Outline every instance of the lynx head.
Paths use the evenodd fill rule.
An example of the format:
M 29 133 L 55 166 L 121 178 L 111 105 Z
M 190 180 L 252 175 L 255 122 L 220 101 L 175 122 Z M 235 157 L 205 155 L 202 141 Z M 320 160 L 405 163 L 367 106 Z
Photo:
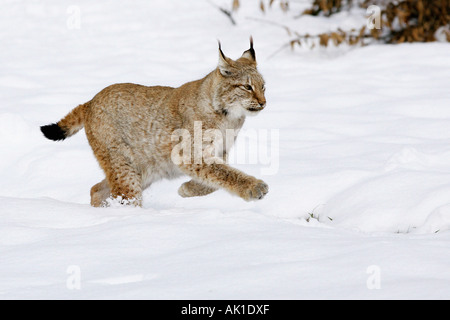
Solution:
M 216 88 L 214 99 L 214 105 L 215 109 L 229 116 L 240 117 L 247 115 L 255 115 L 265 107 L 266 103 L 265 94 L 265 84 L 263 78 L 257 69 L 255 50 L 253 48 L 253 39 L 250 37 L 250 49 L 246 50 L 239 59 L 233 60 L 225 56 L 221 49 L 220 41 L 219 44 L 219 62 L 216 71 L 216 77 L 218 77 L 218 85 Z

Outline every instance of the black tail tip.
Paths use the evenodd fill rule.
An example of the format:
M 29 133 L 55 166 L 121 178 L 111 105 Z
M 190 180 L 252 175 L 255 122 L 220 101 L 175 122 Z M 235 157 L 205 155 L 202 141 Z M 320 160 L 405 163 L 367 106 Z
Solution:
M 55 123 L 53 124 L 42 126 L 40 127 L 41 131 L 44 135 L 48 139 L 56 141 L 63 140 L 67 137 L 65 131 L 57 124 Z

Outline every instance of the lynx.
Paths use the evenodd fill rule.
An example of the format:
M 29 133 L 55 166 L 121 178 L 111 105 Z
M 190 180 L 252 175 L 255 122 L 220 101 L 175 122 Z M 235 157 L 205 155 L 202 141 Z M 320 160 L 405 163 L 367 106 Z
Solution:
M 142 192 L 154 182 L 165 177 L 169 179 L 185 175 L 191 176 L 191 180 L 182 184 L 177 192 L 183 197 L 203 196 L 222 188 L 248 201 L 262 199 L 268 192 L 268 184 L 229 166 L 227 162 L 199 163 L 187 161 L 175 164 L 171 156 L 175 143 L 172 134 L 175 130 L 184 129 L 194 135 L 194 123 L 201 123 L 202 130 L 213 129 L 223 132 L 228 129 L 240 130 L 247 116 L 259 113 L 266 105 L 264 81 L 257 69 L 256 57 L 252 38 L 250 38 L 250 49 L 246 50 L 239 59 L 233 60 L 225 56 L 219 43 L 219 61 L 217 67 L 202 79 L 187 83 L 177 88 L 162 86 L 146 86 L 129 83 L 114 84 L 102 90 L 89 101 L 75 108 L 59 122 L 41 127 L 42 134 L 49 139 L 57 141 L 72 136 L 84 127 L 88 141 L 98 162 L 107 178 L 91 187 L 91 206 L 107 206 L 113 201 L 142 207 Z M 225 160 L 233 143 L 223 143 L 221 153 Z

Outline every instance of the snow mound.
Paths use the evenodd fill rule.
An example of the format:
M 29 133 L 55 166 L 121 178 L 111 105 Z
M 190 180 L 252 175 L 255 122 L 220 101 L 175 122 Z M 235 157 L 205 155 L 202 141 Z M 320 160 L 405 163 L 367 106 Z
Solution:
M 415 232 L 441 232 L 450 229 L 450 216 L 447 208 L 450 203 L 449 195 L 450 191 L 450 174 L 403 171 L 389 173 L 363 181 L 341 192 L 326 203 L 321 214 L 321 220 L 331 225 L 353 229 L 366 232 L 396 232 L 400 233 Z

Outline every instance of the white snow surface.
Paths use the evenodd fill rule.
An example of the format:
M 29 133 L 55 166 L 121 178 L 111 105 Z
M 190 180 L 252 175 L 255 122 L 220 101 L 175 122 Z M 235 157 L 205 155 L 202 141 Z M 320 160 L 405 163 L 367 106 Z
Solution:
M 275 7 L 264 15 L 258 10 L 258 1 L 246 1 L 235 16 L 236 27 L 209 2 L 199 0 L 69 1 L 63 0 L 33 1 L 5 0 L 0 11 L 0 180 L 0 299 L 450 299 L 450 46 L 445 43 L 383 45 L 349 48 L 302 48 L 278 50 L 290 40 L 284 29 L 252 18 L 286 22 L 290 28 L 313 34 L 343 26 L 349 28 L 366 23 L 360 11 L 343 12 L 329 19 L 322 17 L 291 18 L 307 4 L 294 5 L 287 15 Z M 61 143 L 44 139 L 38 126 L 57 121 L 77 105 L 87 101 L 108 84 L 124 82 L 176 86 L 202 77 L 216 67 L 218 38 L 226 55 L 236 59 L 247 48 L 250 34 L 254 38 L 259 70 L 266 79 L 267 108 L 256 117 L 248 118 L 234 151 L 258 155 L 258 163 L 237 163 L 233 165 L 266 181 L 271 189 L 264 200 L 248 203 L 221 190 L 206 197 L 183 199 L 177 195 L 177 187 L 189 178 L 157 182 L 144 192 L 144 208 L 92 208 L 89 204 L 89 188 L 104 178 L 83 131 Z M 219 5 L 230 5 L 231 1 L 215 1 Z M 257 151 L 249 144 L 261 146 Z

